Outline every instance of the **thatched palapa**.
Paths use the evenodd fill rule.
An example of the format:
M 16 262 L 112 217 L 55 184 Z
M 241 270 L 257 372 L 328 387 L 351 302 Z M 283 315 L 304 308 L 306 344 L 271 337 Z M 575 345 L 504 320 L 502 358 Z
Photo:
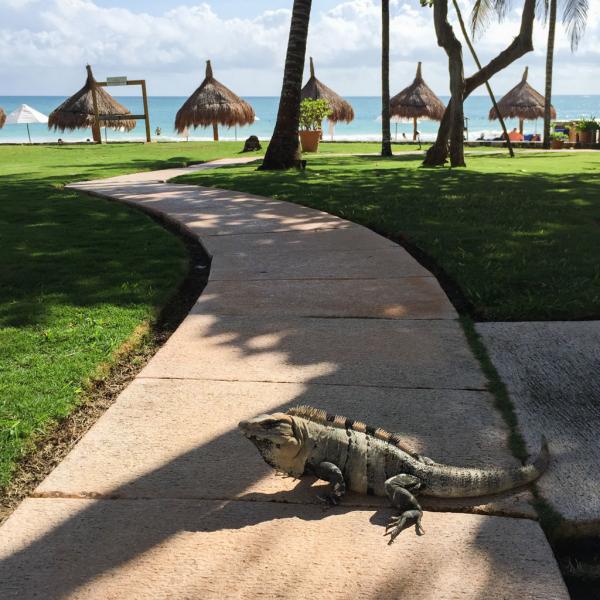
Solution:
M 534 120 L 544 117 L 544 106 L 545 100 L 543 96 L 528 84 L 527 80 L 528 76 L 528 67 L 526 67 L 521 82 L 509 91 L 498 103 L 499 110 L 503 118 L 518 118 L 520 123 L 520 132 L 523 133 L 524 120 Z M 489 111 L 489 119 L 494 120 L 499 118 L 494 107 Z M 551 118 L 556 120 L 556 110 L 551 106 Z
M 75 94 L 69 98 L 50 114 L 48 124 L 49 129 L 63 131 L 67 130 L 72 131 L 76 129 L 92 128 L 95 141 L 99 141 L 99 129 L 96 124 L 92 91 L 95 87 L 99 115 L 124 116 L 132 113 L 117 101 L 102 87 L 98 86 L 94 78 L 91 67 L 87 65 L 87 79 L 85 85 Z M 124 129 L 128 132 L 136 127 L 136 120 L 104 121 L 100 119 L 99 127 L 108 127 L 114 129 Z
M 229 127 L 249 125 L 255 121 L 255 113 L 253 107 L 214 78 L 210 61 L 207 61 L 205 79 L 183 105 L 177 113 L 175 121 L 175 127 L 178 133 L 182 133 L 188 128 L 206 127 L 212 125 L 215 142 L 218 141 L 218 124 Z
M 441 121 L 445 111 L 445 105 L 429 87 L 422 77 L 422 62 L 418 63 L 415 79 L 412 84 L 390 99 L 390 116 L 409 119 L 413 119 L 413 139 L 417 139 L 417 123 L 418 119 L 425 119 L 437 121 Z
M 345 100 L 330 88 L 324 84 L 315 77 L 315 72 L 313 59 L 311 56 L 310 61 L 310 77 L 308 81 L 301 91 L 301 98 L 304 99 L 308 98 L 317 100 L 318 99 L 327 100 L 332 111 L 328 119 L 331 123 L 344 122 L 349 123 L 354 120 L 354 111 L 352 105 Z
M 6 120 L 6 114 L 4 110 L 0 107 L 0 129 L 3 128 L 4 125 Z

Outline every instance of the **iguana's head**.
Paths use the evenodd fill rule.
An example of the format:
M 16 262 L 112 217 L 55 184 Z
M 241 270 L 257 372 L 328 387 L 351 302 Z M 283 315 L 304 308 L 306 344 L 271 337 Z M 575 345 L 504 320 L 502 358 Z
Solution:
M 302 437 L 292 417 L 284 413 L 274 413 L 269 415 L 263 414 L 239 423 L 239 427 L 245 437 L 249 439 L 258 449 L 265 462 L 275 469 L 294 475 L 299 475 L 298 456 L 301 450 L 302 442 Z

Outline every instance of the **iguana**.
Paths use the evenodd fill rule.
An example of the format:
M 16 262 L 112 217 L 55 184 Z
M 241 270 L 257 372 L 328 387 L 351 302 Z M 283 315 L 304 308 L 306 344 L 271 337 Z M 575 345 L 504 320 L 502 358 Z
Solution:
M 335 506 L 348 490 L 388 497 L 392 505 L 401 512 L 388 523 L 385 535 L 390 535 L 390 545 L 407 524 L 414 522 L 417 535 L 424 533 L 421 526 L 422 510 L 415 496 L 419 495 L 452 498 L 476 497 L 503 492 L 533 482 L 544 472 L 550 459 L 546 440 L 542 437 L 542 449 L 534 462 L 521 467 L 504 469 L 496 468 L 483 469 L 448 466 L 410 452 L 403 444 L 398 435 L 311 407 L 303 406 L 289 409 L 286 413 L 264 414 L 239 423 L 240 430 L 258 449 L 265 462 L 278 471 L 298 478 L 305 475 L 313 475 L 332 484 L 332 491 L 320 498 Z

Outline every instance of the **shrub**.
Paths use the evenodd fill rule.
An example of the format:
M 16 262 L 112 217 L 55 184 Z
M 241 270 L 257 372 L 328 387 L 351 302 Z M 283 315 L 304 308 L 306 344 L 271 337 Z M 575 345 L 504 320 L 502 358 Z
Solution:
M 332 112 L 328 101 L 323 99 L 311 99 L 307 98 L 302 101 L 300 107 L 300 126 L 302 130 L 320 130 L 323 119 L 329 116 Z

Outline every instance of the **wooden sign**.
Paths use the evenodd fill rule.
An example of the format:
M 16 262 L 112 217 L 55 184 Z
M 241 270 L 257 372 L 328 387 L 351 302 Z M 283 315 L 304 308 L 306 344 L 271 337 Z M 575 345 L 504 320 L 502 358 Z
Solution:
M 117 77 L 108 77 L 106 83 L 107 86 L 121 86 L 126 85 L 128 84 L 127 77 L 125 76 L 119 76 Z

